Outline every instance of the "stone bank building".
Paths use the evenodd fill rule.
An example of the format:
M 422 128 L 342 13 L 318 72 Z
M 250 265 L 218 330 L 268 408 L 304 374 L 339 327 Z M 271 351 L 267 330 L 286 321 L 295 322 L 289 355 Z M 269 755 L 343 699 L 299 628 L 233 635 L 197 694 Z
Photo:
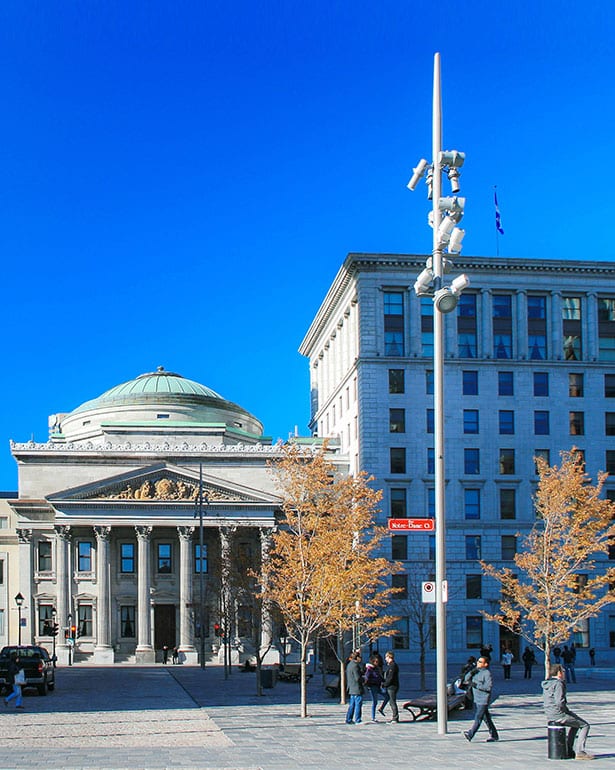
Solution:
M 120 660 L 140 662 L 159 660 L 162 646 L 178 647 L 183 660 L 196 662 L 200 646 L 201 618 L 200 585 L 203 581 L 203 621 L 207 657 L 214 660 L 220 640 L 214 634 L 214 626 L 231 624 L 235 649 L 249 654 L 255 620 L 249 603 L 236 594 L 224 601 L 229 562 L 241 560 L 243 570 L 256 565 L 275 524 L 278 501 L 268 463 L 279 455 L 279 448 L 263 435 L 263 426 L 253 415 L 204 386 L 161 368 L 111 389 L 69 413 L 50 416 L 50 437 L 46 443 L 10 443 L 18 468 L 19 498 L 7 501 L 18 540 L 4 561 L 18 560 L 17 583 L 26 599 L 22 615 L 23 643 L 41 643 L 50 648 L 49 624 L 54 618 L 60 627 L 55 647 L 60 663 L 67 663 L 70 649 L 63 629 L 76 626 L 75 658 L 104 664 Z M 16 622 L 12 623 L 11 643 L 16 641 Z M 201 544 L 200 520 L 203 524 L 203 550 Z

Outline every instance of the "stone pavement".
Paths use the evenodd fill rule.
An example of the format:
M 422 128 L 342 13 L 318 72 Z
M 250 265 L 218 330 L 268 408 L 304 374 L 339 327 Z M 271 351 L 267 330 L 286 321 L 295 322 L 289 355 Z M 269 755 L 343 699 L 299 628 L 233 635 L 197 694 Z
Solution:
M 130 666 L 88 667 L 79 665 L 58 670 L 58 690 L 45 698 L 27 694 L 23 713 L 0 706 L 0 768 L 113 770 L 160 770 L 167 768 L 210 770 L 273 770 L 366 768 L 378 765 L 395 770 L 420 766 L 421 770 L 486 767 L 490 770 L 554 767 L 547 757 L 546 733 L 540 690 L 541 669 L 537 666 L 533 680 L 521 680 L 522 673 L 513 667 L 513 680 L 504 682 L 499 665 L 493 668 L 499 696 L 491 712 L 500 733 L 500 742 L 487 745 L 483 729 L 470 745 L 462 735 L 470 717 L 461 710 L 450 717 L 448 735 L 439 736 L 434 722 L 387 724 L 384 720 L 349 726 L 344 723 L 345 708 L 323 692 L 322 678 L 316 674 L 309 684 L 309 719 L 299 718 L 299 684 L 279 682 L 261 697 L 255 695 L 255 674 L 235 671 L 225 681 L 223 669 L 180 666 L 134 667 Z M 596 767 L 615 767 L 615 709 L 613 705 L 613 671 L 578 670 L 578 684 L 569 686 L 569 704 L 592 724 L 588 749 L 597 756 Z M 399 703 L 419 694 L 417 673 L 403 668 Z M 433 671 L 428 672 L 428 690 L 433 688 Z

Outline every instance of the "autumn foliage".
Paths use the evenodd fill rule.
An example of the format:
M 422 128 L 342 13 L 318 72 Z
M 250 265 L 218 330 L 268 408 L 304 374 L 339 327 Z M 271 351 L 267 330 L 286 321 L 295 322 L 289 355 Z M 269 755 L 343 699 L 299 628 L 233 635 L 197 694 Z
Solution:
M 609 566 L 605 556 L 615 541 L 615 504 L 600 497 L 607 474 L 600 472 L 594 485 L 587 475 L 580 454 L 575 449 L 561 454 L 561 466 L 550 467 L 542 458 L 536 458 L 539 480 L 535 501 L 537 520 L 515 557 L 515 569 L 500 569 L 481 561 L 485 573 L 500 582 L 502 590 L 499 613 L 484 615 L 529 640 L 544 652 L 546 669 L 553 645 L 565 643 L 582 622 L 597 615 L 604 606 L 615 601 L 615 567 Z

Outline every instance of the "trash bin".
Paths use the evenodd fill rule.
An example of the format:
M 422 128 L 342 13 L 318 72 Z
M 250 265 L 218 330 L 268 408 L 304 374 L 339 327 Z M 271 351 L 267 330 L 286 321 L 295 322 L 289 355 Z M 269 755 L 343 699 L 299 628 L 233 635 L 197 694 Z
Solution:
M 261 686 L 264 688 L 273 688 L 274 684 L 274 671 L 271 669 L 266 669 L 262 668 L 261 671 Z
M 568 753 L 566 731 L 566 727 L 562 725 L 552 723 L 548 723 L 548 759 L 559 760 L 568 759 Z

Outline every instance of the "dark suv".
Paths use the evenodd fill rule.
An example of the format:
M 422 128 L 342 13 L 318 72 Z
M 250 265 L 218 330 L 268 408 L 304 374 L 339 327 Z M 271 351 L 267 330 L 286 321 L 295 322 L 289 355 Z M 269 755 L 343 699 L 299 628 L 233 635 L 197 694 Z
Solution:
M 26 683 L 22 688 L 36 688 L 40 695 L 46 695 L 48 691 L 55 689 L 55 668 L 47 650 L 41 646 L 6 646 L 0 652 L 0 686 L 7 687 L 7 679 L 8 663 L 12 655 L 19 657 L 19 666 L 25 671 Z

